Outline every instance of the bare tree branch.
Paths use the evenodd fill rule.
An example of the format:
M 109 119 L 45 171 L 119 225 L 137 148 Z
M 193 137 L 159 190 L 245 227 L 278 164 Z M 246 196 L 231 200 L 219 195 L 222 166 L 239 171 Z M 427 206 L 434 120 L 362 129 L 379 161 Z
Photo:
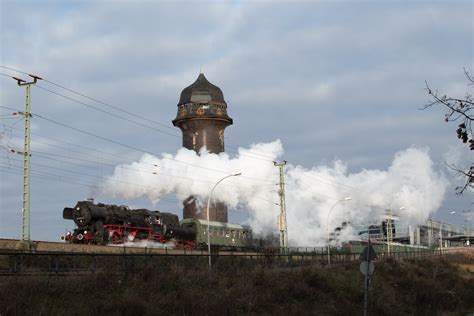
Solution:
M 445 162 L 446 166 L 460 175 L 467 178 L 469 180 L 465 181 L 465 182 L 463 186 L 458 186 L 454 189 L 457 195 L 462 195 L 467 188 L 473 188 L 474 190 L 474 166 L 471 166 L 467 171 L 458 166 L 457 166 L 453 164 L 449 164 Z
M 446 108 L 445 118 L 445 122 L 452 122 L 456 121 L 461 122 L 456 129 L 456 135 L 461 141 L 469 146 L 470 150 L 474 150 L 474 134 L 472 128 L 472 123 L 474 119 L 474 100 L 472 95 L 468 93 L 464 98 L 449 97 L 445 95 L 440 95 L 437 90 L 433 91 L 425 79 L 426 90 L 431 99 L 429 103 L 423 106 L 421 111 L 436 105 L 440 105 Z M 474 189 L 474 162 L 468 169 L 453 165 L 446 164 L 447 166 L 462 176 L 465 180 L 464 184 L 455 188 L 456 194 L 461 195 L 469 188 Z M 468 86 L 474 86 L 474 77 L 470 75 L 466 68 L 462 68 L 468 81 Z

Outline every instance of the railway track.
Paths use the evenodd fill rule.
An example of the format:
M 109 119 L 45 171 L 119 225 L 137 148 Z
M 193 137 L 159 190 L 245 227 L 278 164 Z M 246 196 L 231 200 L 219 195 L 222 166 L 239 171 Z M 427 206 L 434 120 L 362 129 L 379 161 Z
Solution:
M 38 241 L 32 241 L 32 252 L 38 253 L 41 252 L 77 253 L 88 254 L 164 254 L 175 255 L 182 254 L 193 255 L 206 254 L 208 250 L 202 249 L 176 248 L 171 244 L 163 244 L 150 242 L 142 244 L 131 244 L 104 245 L 82 244 L 73 244 L 62 242 Z M 11 251 L 13 252 L 18 251 L 18 245 L 20 241 L 16 239 L 0 239 L 0 251 Z

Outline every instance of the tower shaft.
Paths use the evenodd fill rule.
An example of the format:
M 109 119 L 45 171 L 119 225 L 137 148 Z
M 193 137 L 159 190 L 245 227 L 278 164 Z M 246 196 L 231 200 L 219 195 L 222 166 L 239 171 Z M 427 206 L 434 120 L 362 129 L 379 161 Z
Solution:
M 210 83 L 203 74 L 200 74 L 195 82 L 182 91 L 178 105 L 177 117 L 173 121 L 173 125 L 180 128 L 183 136 L 182 141 L 183 147 L 193 150 L 199 154 L 201 149 L 205 147 L 208 152 L 216 154 L 224 152 L 225 148 L 224 143 L 224 131 L 227 126 L 232 125 L 233 121 L 227 114 L 227 105 L 224 99 L 222 91 L 216 86 Z M 206 213 L 204 210 L 204 197 L 189 196 L 183 203 L 183 218 L 206 219 Z M 209 207 L 209 215 L 211 221 L 227 222 L 228 218 L 226 205 L 218 201 L 218 197 Z

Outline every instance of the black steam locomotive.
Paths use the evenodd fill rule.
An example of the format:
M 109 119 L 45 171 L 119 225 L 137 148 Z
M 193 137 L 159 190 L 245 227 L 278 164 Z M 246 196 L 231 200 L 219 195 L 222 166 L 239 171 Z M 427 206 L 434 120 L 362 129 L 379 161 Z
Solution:
M 63 211 L 63 219 L 73 220 L 78 227 L 61 238 L 67 242 L 74 243 L 97 244 L 118 244 L 126 242 L 134 242 L 142 240 L 149 240 L 162 243 L 173 242 L 179 245 L 193 247 L 206 245 L 207 239 L 207 222 L 202 220 L 186 219 L 179 223 L 178 215 L 144 209 L 131 209 L 126 206 L 111 205 L 99 203 L 95 204 L 93 200 L 78 201 L 74 208 L 65 207 Z M 252 244 L 252 233 L 250 227 L 246 226 L 210 221 L 210 230 L 211 245 L 235 247 L 246 247 Z

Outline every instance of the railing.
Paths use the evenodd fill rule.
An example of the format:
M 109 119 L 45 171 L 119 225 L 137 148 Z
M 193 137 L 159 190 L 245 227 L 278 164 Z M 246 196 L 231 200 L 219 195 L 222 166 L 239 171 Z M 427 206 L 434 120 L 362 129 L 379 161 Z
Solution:
M 181 266 L 192 268 L 199 266 L 205 267 L 208 263 L 208 254 L 183 254 L 125 254 L 74 253 L 34 252 L 11 252 L 0 252 L 0 275 L 31 275 L 40 274 L 59 275 L 90 274 L 107 272 L 125 274 L 151 267 L 159 267 L 165 271 L 174 267 Z M 305 248 L 305 252 L 298 252 L 292 251 L 283 253 L 232 252 L 219 254 L 211 254 L 214 269 L 226 268 L 237 269 L 244 269 L 258 267 L 286 267 L 310 265 L 323 267 L 327 265 L 328 254 L 320 248 Z M 437 250 L 421 249 L 417 251 L 409 251 L 379 252 L 377 260 L 384 260 L 388 258 L 399 259 L 415 259 L 439 257 L 448 254 L 448 250 Z M 333 253 L 331 255 L 331 265 L 345 264 L 358 261 L 360 256 L 360 252 Z

